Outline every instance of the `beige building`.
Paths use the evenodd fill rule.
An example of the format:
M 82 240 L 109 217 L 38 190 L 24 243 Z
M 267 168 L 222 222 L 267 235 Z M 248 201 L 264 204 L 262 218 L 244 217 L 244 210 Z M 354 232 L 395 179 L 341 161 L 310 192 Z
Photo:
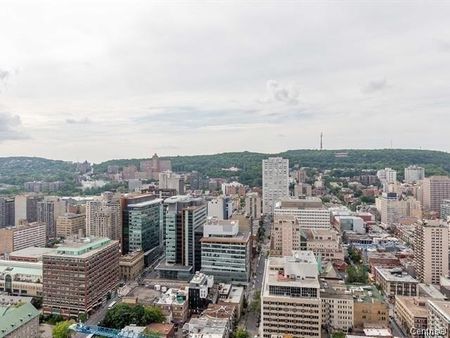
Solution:
M 360 287 L 352 287 L 351 291 L 354 298 L 354 310 L 353 327 L 360 329 L 366 327 L 384 327 L 388 325 L 389 321 L 389 309 L 388 305 L 375 287 L 370 290 Z
M 145 265 L 144 258 L 144 251 L 136 251 L 120 257 L 119 263 L 120 271 L 120 279 L 126 281 L 134 280 L 141 274 L 144 269 Z
M 398 295 L 403 296 L 414 296 L 418 295 L 418 286 L 419 282 L 407 273 L 402 270 L 402 268 L 394 268 L 390 269 L 377 266 L 374 273 L 376 282 L 382 289 L 386 296 L 392 296 Z
M 46 223 L 41 223 L 35 222 L 29 224 L 21 225 L 13 227 L 9 227 L 0 229 L 0 254 L 10 253 L 10 252 L 34 246 L 41 247 L 45 247 L 47 242 L 46 237 Z
M 320 296 L 321 300 L 322 324 L 327 329 L 332 332 L 338 330 L 345 332 L 347 332 L 353 327 L 354 305 L 354 301 L 352 295 L 347 290 L 346 286 L 336 281 L 334 282 L 330 280 L 325 282 L 321 282 L 321 287 Z
M 67 213 L 62 216 L 58 216 L 56 222 L 56 231 L 57 237 L 64 237 L 66 238 L 72 235 L 80 234 L 80 230 L 83 237 L 86 231 L 86 215 L 80 214 Z
M 415 267 L 417 277 L 420 282 L 430 284 L 439 284 L 440 276 L 447 276 L 449 272 L 448 264 L 449 260 L 448 256 L 449 250 L 449 230 L 447 224 L 439 220 L 429 220 L 417 223 L 415 231 L 415 243 L 414 247 Z
M 255 219 L 259 219 L 261 218 L 262 208 L 262 200 L 258 193 L 256 192 L 250 192 L 252 193 L 247 193 L 245 199 L 245 213 L 247 217 L 250 217 L 255 220 Z
M 376 206 L 380 214 L 381 218 L 381 222 L 386 225 L 391 225 L 395 223 L 398 223 L 401 218 L 407 216 L 408 206 L 406 200 L 399 200 L 399 197 L 397 193 L 388 193 L 384 192 L 380 197 L 376 198 Z
M 112 200 L 111 194 L 105 194 L 100 198 L 86 203 L 86 236 L 105 237 L 115 240 L 121 240 L 122 224 L 122 214 L 120 204 L 119 202 Z
M 416 338 L 423 337 L 423 335 L 417 334 L 418 330 L 427 329 L 427 320 L 428 312 L 426 306 L 427 302 L 427 298 L 419 297 L 397 296 L 395 298 L 394 314 L 396 322 L 402 327 L 403 331 L 411 334 L 411 337 Z
M 265 271 L 262 285 L 261 296 L 261 335 L 265 338 L 281 335 L 288 335 L 294 338 L 320 337 L 322 321 L 320 291 L 317 262 L 312 251 L 293 251 L 290 256 L 278 257 L 269 257 L 266 262 Z
M 161 297 L 153 304 L 157 307 L 161 309 L 166 318 L 166 322 L 170 323 L 174 322 L 179 324 L 187 321 L 189 312 L 189 308 L 187 298 L 187 294 L 184 290 L 170 289 L 161 295 Z
M 7 294 L 21 296 L 42 296 L 43 280 L 43 270 L 42 263 L 38 262 L 22 262 L 16 261 L 0 260 L 0 292 L 6 292 Z
M 447 176 L 432 176 L 424 179 L 422 184 L 423 208 L 428 211 L 433 211 L 439 213 L 442 200 L 450 198 L 450 178 Z
M 330 220 L 331 215 L 330 210 L 324 207 L 320 198 L 314 197 L 308 197 L 299 199 L 285 198 L 276 203 L 274 211 L 274 221 L 292 219 L 297 221 L 301 228 L 330 228 L 331 226 Z
M 428 330 L 435 330 L 429 332 L 432 332 L 434 337 L 450 337 L 450 301 L 434 300 L 431 299 L 427 301 L 428 316 L 427 321 L 428 326 Z

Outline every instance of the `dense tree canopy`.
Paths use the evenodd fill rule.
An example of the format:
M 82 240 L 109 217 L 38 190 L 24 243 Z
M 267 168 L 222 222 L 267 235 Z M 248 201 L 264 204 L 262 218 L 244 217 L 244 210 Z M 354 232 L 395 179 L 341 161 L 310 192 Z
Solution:
M 163 322 L 165 318 L 160 309 L 156 307 L 145 307 L 141 305 L 133 305 L 125 304 L 121 303 L 112 308 L 108 310 L 104 319 L 102 322 L 101 326 L 109 327 L 110 328 L 121 329 L 126 326 L 131 324 L 135 324 L 138 326 L 146 326 L 152 323 L 159 323 Z

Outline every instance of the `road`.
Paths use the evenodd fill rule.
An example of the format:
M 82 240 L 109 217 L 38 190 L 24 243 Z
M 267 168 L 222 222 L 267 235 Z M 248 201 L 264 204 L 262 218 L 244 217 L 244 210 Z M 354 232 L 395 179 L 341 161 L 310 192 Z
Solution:
M 86 322 L 87 325 L 98 325 L 98 324 L 105 316 L 108 309 L 108 305 L 113 301 L 116 300 L 117 302 L 118 298 L 117 297 L 110 300 L 100 308 L 93 313 L 88 319 Z M 76 333 L 73 338 L 84 338 L 87 336 L 84 334 L 80 333 Z
M 265 235 L 262 243 L 261 244 L 261 250 L 259 255 L 254 262 L 253 267 L 254 274 L 250 282 L 250 285 L 247 291 L 247 297 L 249 305 L 250 305 L 254 297 L 255 292 L 261 290 L 266 258 L 268 252 L 270 248 L 269 238 L 271 229 L 271 220 L 267 218 L 263 221 L 263 226 L 265 230 Z M 251 337 L 259 334 L 259 326 L 258 319 L 260 316 L 260 312 L 256 313 L 249 311 L 245 317 L 245 325 Z

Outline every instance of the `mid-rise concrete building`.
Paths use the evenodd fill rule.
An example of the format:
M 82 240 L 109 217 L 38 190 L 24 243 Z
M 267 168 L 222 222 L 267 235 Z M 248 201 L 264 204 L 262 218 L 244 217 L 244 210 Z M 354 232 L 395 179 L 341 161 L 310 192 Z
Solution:
M 289 160 L 278 157 L 271 157 L 262 161 L 263 199 L 263 210 L 264 214 L 273 214 L 275 204 L 281 200 L 289 197 Z
M 212 199 L 212 200 L 208 201 L 208 217 L 214 217 L 221 220 L 227 220 L 232 217 L 233 211 L 233 202 L 231 198 L 227 196 L 218 196 L 218 197 Z
M 120 279 L 126 281 L 132 281 L 136 279 L 143 271 L 145 266 L 144 257 L 144 251 L 134 251 L 136 252 L 131 252 L 125 255 L 121 256 L 119 261 L 120 273 Z
M 440 216 L 442 220 L 449 220 L 450 214 L 450 199 L 443 199 L 441 203 Z
M 386 184 L 395 183 L 397 180 L 397 172 L 394 170 L 390 168 L 386 168 L 377 171 L 377 176 L 379 180 L 383 183 L 388 183 Z
M 245 196 L 246 191 L 245 186 L 241 183 L 234 181 L 235 182 L 224 183 L 222 184 L 221 189 L 223 194 L 227 196 L 230 196 L 237 195 L 242 197 Z
M 81 314 L 89 314 L 98 306 L 105 302 L 117 289 L 119 280 L 119 242 L 106 238 L 84 238 L 77 241 L 67 241 L 53 253 L 45 254 L 43 258 L 43 314 L 59 314 L 66 318 L 76 318 Z
M 25 296 L 34 296 L 41 297 L 43 288 L 43 270 L 41 262 L 23 262 L 7 260 L 0 260 L 0 293 L 3 292 L 10 295 Z
M 424 334 L 418 334 L 419 331 L 427 329 L 427 321 L 428 313 L 426 305 L 427 303 L 427 298 L 420 297 L 396 296 L 395 299 L 394 313 L 394 317 L 397 323 L 402 327 L 403 331 L 409 333 L 411 337 L 415 338 L 424 337 Z
M 183 176 L 172 172 L 173 171 L 165 171 L 159 173 L 159 188 L 162 189 L 175 189 L 177 194 L 182 195 L 185 193 L 185 181 Z
M 57 217 L 56 222 L 56 237 L 62 237 L 66 238 L 72 235 L 80 234 L 80 231 L 83 237 L 86 232 L 86 214 L 79 214 L 68 213 Z
M 329 281 L 322 281 L 320 294 L 322 319 L 322 326 L 330 332 L 339 331 L 348 332 L 352 329 L 353 325 L 354 300 L 351 293 L 347 289 L 345 285 L 335 281 L 327 280 Z
M 331 226 L 330 219 L 331 215 L 329 210 L 323 206 L 321 199 L 316 197 L 309 197 L 302 199 L 281 199 L 276 205 L 273 212 L 275 221 L 280 220 L 293 219 L 297 220 L 301 228 L 330 228 Z
M 425 177 L 425 169 L 422 167 L 414 165 L 407 167 L 404 170 L 404 181 L 407 183 L 415 183 L 420 181 L 424 179 Z
M 294 251 L 291 256 L 277 257 L 267 257 L 261 293 L 261 336 L 265 338 L 288 335 L 294 337 L 321 337 L 322 314 L 321 309 L 320 288 L 317 263 L 313 253 L 309 251 Z
M 439 284 L 440 276 L 448 276 L 449 270 L 448 264 L 449 260 L 448 254 L 449 252 L 449 229 L 447 224 L 439 220 L 428 220 L 416 223 L 414 248 L 415 266 L 416 275 L 420 282 L 431 284 Z
M 9 227 L 0 229 L 0 253 L 3 254 L 18 250 L 23 249 L 34 246 L 41 247 L 45 247 L 47 242 L 46 235 L 46 223 L 33 222 L 35 223 L 26 224 L 13 227 Z
M 447 176 L 432 176 L 424 179 L 423 181 L 422 188 L 423 208 L 428 211 L 433 211 L 439 214 L 440 210 L 441 204 L 444 199 L 450 199 L 450 178 Z
M 257 192 L 250 192 L 252 193 L 247 193 L 245 200 L 245 213 L 247 217 L 251 217 L 252 219 L 257 220 L 261 218 L 262 208 L 262 202 L 261 198 Z
M 400 200 L 398 195 L 394 192 L 385 193 L 381 196 L 376 199 L 376 206 L 381 216 L 381 222 L 386 225 L 391 225 L 395 223 L 398 223 L 401 218 L 407 216 L 407 204 L 405 200 Z
M 341 232 L 339 233 L 350 232 L 354 232 L 358 234 L 365 234 L 366 232 L 366 228 L 364 220 L 360 217 L 351 215 L 343 215 L 341 216 L 336 216 L 335 219 L 334 226 Z
M 396 268 L 388 269 L 380 267 L 375 267 L 375 280 L 377 284 L 381 287 L 384 293 L 388 296 L 393 297 L 397 295 L 404 296 L 418 296 L 418 286 L 419 282 L 407 273 L 400 268 Z
M 25 221 L 30 223 L 38 221 L 37 214 L 37 203 L 42 200 L 42 197 L 38 195 L 28 194 L 26 195 L 19 195 L 15 196 L 15 201 L 14 205 L 15 209 L 15 225 L 19 225 L 21 222 Z
M 427 318 L 427 328 L 432 335 L 430 336 L 441 337 L 448 337 L 450 332 L 450 302 L 448 301 L 437 300 L 429 299 L 427 302 L 428 317 Z
M 210 218 L 204 226 L 203 233 L 203 237 L 201 240 L 201 262 L 202 272 L 208 275 L 213 275 L 215 280 L 223 282 L 239 281 L 248 282 L 250 275 L 250 264 L 251 258 L 250 233 L 241 233 L 239 230 L 239 221 L 220 220 L 216 218 Z

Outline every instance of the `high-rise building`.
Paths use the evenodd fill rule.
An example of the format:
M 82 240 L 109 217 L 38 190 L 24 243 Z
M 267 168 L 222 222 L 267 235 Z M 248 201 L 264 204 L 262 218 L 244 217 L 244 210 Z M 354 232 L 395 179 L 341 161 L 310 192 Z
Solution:
M 177 193 L 177 194 L 181 195 L 184 194 L 184 186 L 185 184 L 183 175 L 179 175 L 170 171 L 159 172 L 159 188 L 162 189 L 175 189 Z
M 122 224 L 122 213 L 119 201 L 114 200 L 111 193 L 104 193 L 101 198 L 86 202 L 86 236 L 91 237 L 91 236 L 98 237 L 106 237 L 115 240 L 121 240 Z
M 15 202 L 14 198 L 0 197 L 0 228 L 4 227 L 13 226 L 15 225 Z
M 80 230 L 83 237 L 85 236 L 86 230 L 86 214 L 79 214 L 68 213 L 57 217 L 56 222 L 56 237 L 64 237 L 66 238 L 72 235 L 80 234 Z
M 420 282 L 430 284 L 439 284 L 440 280 L 440 276 L 448 276 L 449 269 L 448 265 L 449 259 L 448 255 L 449 241 L 448 237 L 449 229 L 448 224 L 439 220 L 429 220 L 416 223 L 415 234 L 415 239 L 414 250 L 416 277 Z
M 209 218 L 204 226 L 203 233 L 203 237 L 201 240 L 201 260 L 202 272 L 208 275 L 213 275 L 215 280 L 224 282 L 239 281 L 247 282 L 249 280 L 250 272 L 251 246 L 250 248 L 250 233 L 243 233 L 239 231 L 239 222 L 231 220 L 220 220 L 216 218 Z
M 440 218 L 447 221 L 450 216 L 450 199 L 445 199 L 441 201 Z
M 266 264 L 261 293 L 261 317 L 262 337 L 269 338 L 276 336 L 307 337 L 315 338 L 321 337 L 321 328 L 322 320 L 319 275 L 317 262 L 312 251 L 293 251 L 292 256 L 276 257 L 270 257 L 266 260 Z
M 261 198 L 257 192 L 251 192 L 246 195 L 245 202 L 245 212 L 246 216 L 250 217 L 255 220 L 260 219 L 261 217 L 262 202 Z
M 381 216 L 381 222 L 387 225 L 391 225 L 395 223 L 398 223 L 400 218 L 407 216 L 407 204 L 405 200 L 400 200 L 398 194 L 393 192 L 389 193 L 384 192 L 380 197 L 376 199 L 376 206 Z
M 63 246 L 58 248 L 55 253 L 43 254 L 43 314 L 58 314 L 68 318 L 76 318 L 81 314 L 89 314 L 98 306 L 104 303 L 118 287 L 119 277 L 119 242 L 106 238 L 84 238 L 77 241 L 66 241 Z
M 164 202 L 164 224 L 165 244 L 166 260 L 157 267 L 161 275 L 167 278 L 177 278 L 190 276 L 196 271 L 200 271 L 201 265 L 201 249 L 200 240 L 203 236 L 203 225 L 205 224 L 207 216 L 207 208 L 203 199 L 185 195 L 167 198 Z
M 18 225 L 22 222 L 20 221 L 35 222 L 38 220 L 37 215 L 37 203 L 42 200 L 42 197 L 38 195 L 32 195 L 26 194 L 28 195 L 19 195 L 15 196 L 15 225 Z
M 390 168 L 386 168 L 377 171 L 377 176 L 379 180 L 383 183 L 389 183 L 387 184 L 394 183 L 397 181 L 397 172 L 394 170 Z
M 33 222 L 35 223 L 26 224 L 13 227 L 9 227 L 0 229 L 0 254 L 9 253 L 18 250 L 34 246 L 40 247 L 44 247 L 47 243 L 46 236 L 46 223 Z
M 228 219 L 232 216 L 233 212 L 233 202 L 231 198 L 227 196 L 219 196 L 209 201 L 208 202 L 208 217 L 213 217 L 217 218 L 221 220 L 226 220 Z
M 422 187 L 423 193 L 423 208 L 428 211 L 433 211 L 439 214 L 442 200 L 446 199 L 450 199 L 450 178 L 447 176 L 432 176 L 424 179 Z
M 263 210 L 264 214 L 272 214 L 276 203 L 283 199 L 289 198 L 289 160 L 278 157 L 271 157 L 262 161 L 263 199 Z
M 163 216 L 163 210 L 162 199 L 154 199 L 150 200 L 132 204 L 128 204 L 126 209 L 124 211 L 126 225 L 123 227 L 127 229 L 127 242 L 126 246 L 129 252 L 143 251 L 144 253 L 146 266 L 147 265 L 151 264 L 158 255 L 162 252 L 163 242 L 162 232 Z
M 304 199 L 283 199 L 276 203 L 273 213 L 275 221 L 280 220 L 293 219 L 297 220 L 300 226 L 304 228 L 331 228 L 330 217 L 330 211 L 324 207 L 320 198 L 314 197 L 308 197 Z
M 56 238 L 56 221 L 57 217 L 64 215 L 66 212 L 67 205 L 65 201 L 55 197 L 45 197 L 44 200 L 37 203 L 37 218 L 38 222 L 43 222 L 47 224 L 47 238 Z
M 411 165 L 413 166 L 406 167 L 404 170 L 404 181 L 407 183 L 415 183 L 424 179 L 425 177 L 425 168 L 414 165 Z

